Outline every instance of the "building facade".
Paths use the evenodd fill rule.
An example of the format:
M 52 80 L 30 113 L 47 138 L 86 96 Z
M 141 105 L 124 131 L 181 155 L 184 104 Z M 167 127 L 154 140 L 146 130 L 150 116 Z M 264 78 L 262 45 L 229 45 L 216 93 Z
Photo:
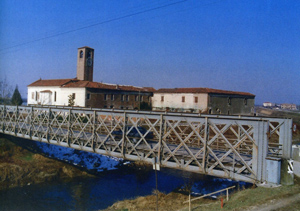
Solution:
M 264 102 L 263 105 L 265 107 L 274 107 L 275 105 L 275 103 L 268 102 Z
M 292 110 L 297 110 L 297 108 L 296 104 L 291 104 L 285 103 L 280 105 L 281 109 Z
M 69 106 L 69 99 L 72 98 L 74 102 L 74 106 L 85 107 L 104 108 L 127 109 L 142 109 L 151 106 L 151 96 L 153 96 L 153 88 L 149 88 L 112 84 L 93 82 L 94 49 L 87 47 L 78 48 L 77 61 L 77 78 L 71 79 L 57 79 L 45 80 L 39 79 L 28 86 L 28 105 L 48 105 Z
M 153 110 L 162 111 L 186 112 L 197 113 L 220 114 L 235 115 L 233 114 L 247 115 L 251 115 L 254 111 L 254 107 L 255 95 L 249 93 L 243 92 L 238 92 L 205 88 L 176 88 L 174 89 L 160 89 L 154 92 L 152 100 L 152 104 Z

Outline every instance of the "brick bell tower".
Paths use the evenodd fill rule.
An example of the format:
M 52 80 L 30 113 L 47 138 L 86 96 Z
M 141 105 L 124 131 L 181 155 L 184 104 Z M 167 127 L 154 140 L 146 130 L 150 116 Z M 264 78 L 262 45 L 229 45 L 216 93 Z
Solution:
M 93 77 L 94 53 L 94 49 L 86 46 L 84 47 L 78 48 L 77 63 L 77 79 L 80 80 L 93 81 Z

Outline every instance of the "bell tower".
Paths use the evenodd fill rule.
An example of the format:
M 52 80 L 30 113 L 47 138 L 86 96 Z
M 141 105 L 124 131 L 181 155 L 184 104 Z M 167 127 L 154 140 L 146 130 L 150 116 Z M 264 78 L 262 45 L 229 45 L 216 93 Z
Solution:
M 80 80 L 93 81 L 93 77 L 94 53 L 94 49 L 86 46 L 84 47 L 78 48 L 77 63 L 77 79 Z

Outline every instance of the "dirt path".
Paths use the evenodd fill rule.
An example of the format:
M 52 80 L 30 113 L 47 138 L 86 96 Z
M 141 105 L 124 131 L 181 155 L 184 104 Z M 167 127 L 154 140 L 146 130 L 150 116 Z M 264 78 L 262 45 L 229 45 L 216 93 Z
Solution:
M 248 209 L 246 210 L 258 210 L 262 211 L 279 210 L 285 210 L 287 211 L 292 209 L 289 208 L 296 208 L 292 210 L 299 210 L 300 210 L 300 207 L 296 206 L 293 206 L 293 204 L 300 203 L 300 193 L 293 196 L 285 198 L 279 199 L 274 199 L 267 203 L 259 206 L 255 206 Z M 286 209 L 281 209 L 284 208 Z

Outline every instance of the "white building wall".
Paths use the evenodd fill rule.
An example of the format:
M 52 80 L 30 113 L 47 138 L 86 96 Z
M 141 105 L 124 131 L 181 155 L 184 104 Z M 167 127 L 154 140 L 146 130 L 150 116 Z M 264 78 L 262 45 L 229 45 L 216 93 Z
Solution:
M 41 87 L 28 87 L 28 93 L 27 100 L 28 98 L 27 104 L 30 105 L 37 105 L 35 104 L 44 105 L 54 105 L 67 106 L 68 104 L 68 96 L 74 93 L 75 93 L 75 105 L 73 106 L 79 106 L 84 107 L 85 105 L 86 89 L 84 88 L 62 88 L 58 86 L 43 86 L 45 87 L 39 86 Z M 50 96 L 51 96 L 51 99 L 47 99 L 46 94 L 50 95 L 48 94 L 50 93 L 41 93 L 41 91 L 49 90 L 52 92 Z M 55 98 L 55 94 L 56 96 L 56 101 Z
M 263 105 L 265 107 L 271 107 L 275 106 L 275 103 L 268 102 L 264 102 Z
M 75 106 L 85 107 L 86 91 L 86 89 L 84 88 L 62 88 L 61 90 L 61 94 L 60 101 L 61 105 L 63 105 L 67 106 L 68 104 L 69 95 L 75 93 Z
M 55 94 L 56 91 L 56 96 L 60 96 L 59 95 L 60 91 L 60 87 L 56 86 L 46 86 L 44 87 L 28 87 L 28 91 L 27 102 L 28 105 L 40 104 L 38 105 L 49 105 L 49 102 L 51 102 L 50 106 L 51 105 L 58 105 L 57 103 L 57 99 L 59 98 L 56 97 L 56 101 L 54 100 Z M 51 94 L 47 93 L 41 93 L 41 91 L 46 91 L 44 90 L 49 90 L 52 92 Z M 52 99 L 47 99 L 50 94 L 51 98 Z
M 176 109 L 191 110 L 191 109 L 202 112 L 207 110 L 208 96 L 209 95 L 204 93 L 199 94 L 187 93 L 154 93 L 153 97 L 152 98 L 152 107 L 156 110 L 168 108 L 172 109 Z M 182 102 L 182 97 L 184 96 L 185 98 L 185 102 Z M 195 102 L 195 97 L 198 97 L 198 102 Z M 162 96 L 164 97 L 164 101 L 160 101 Z

